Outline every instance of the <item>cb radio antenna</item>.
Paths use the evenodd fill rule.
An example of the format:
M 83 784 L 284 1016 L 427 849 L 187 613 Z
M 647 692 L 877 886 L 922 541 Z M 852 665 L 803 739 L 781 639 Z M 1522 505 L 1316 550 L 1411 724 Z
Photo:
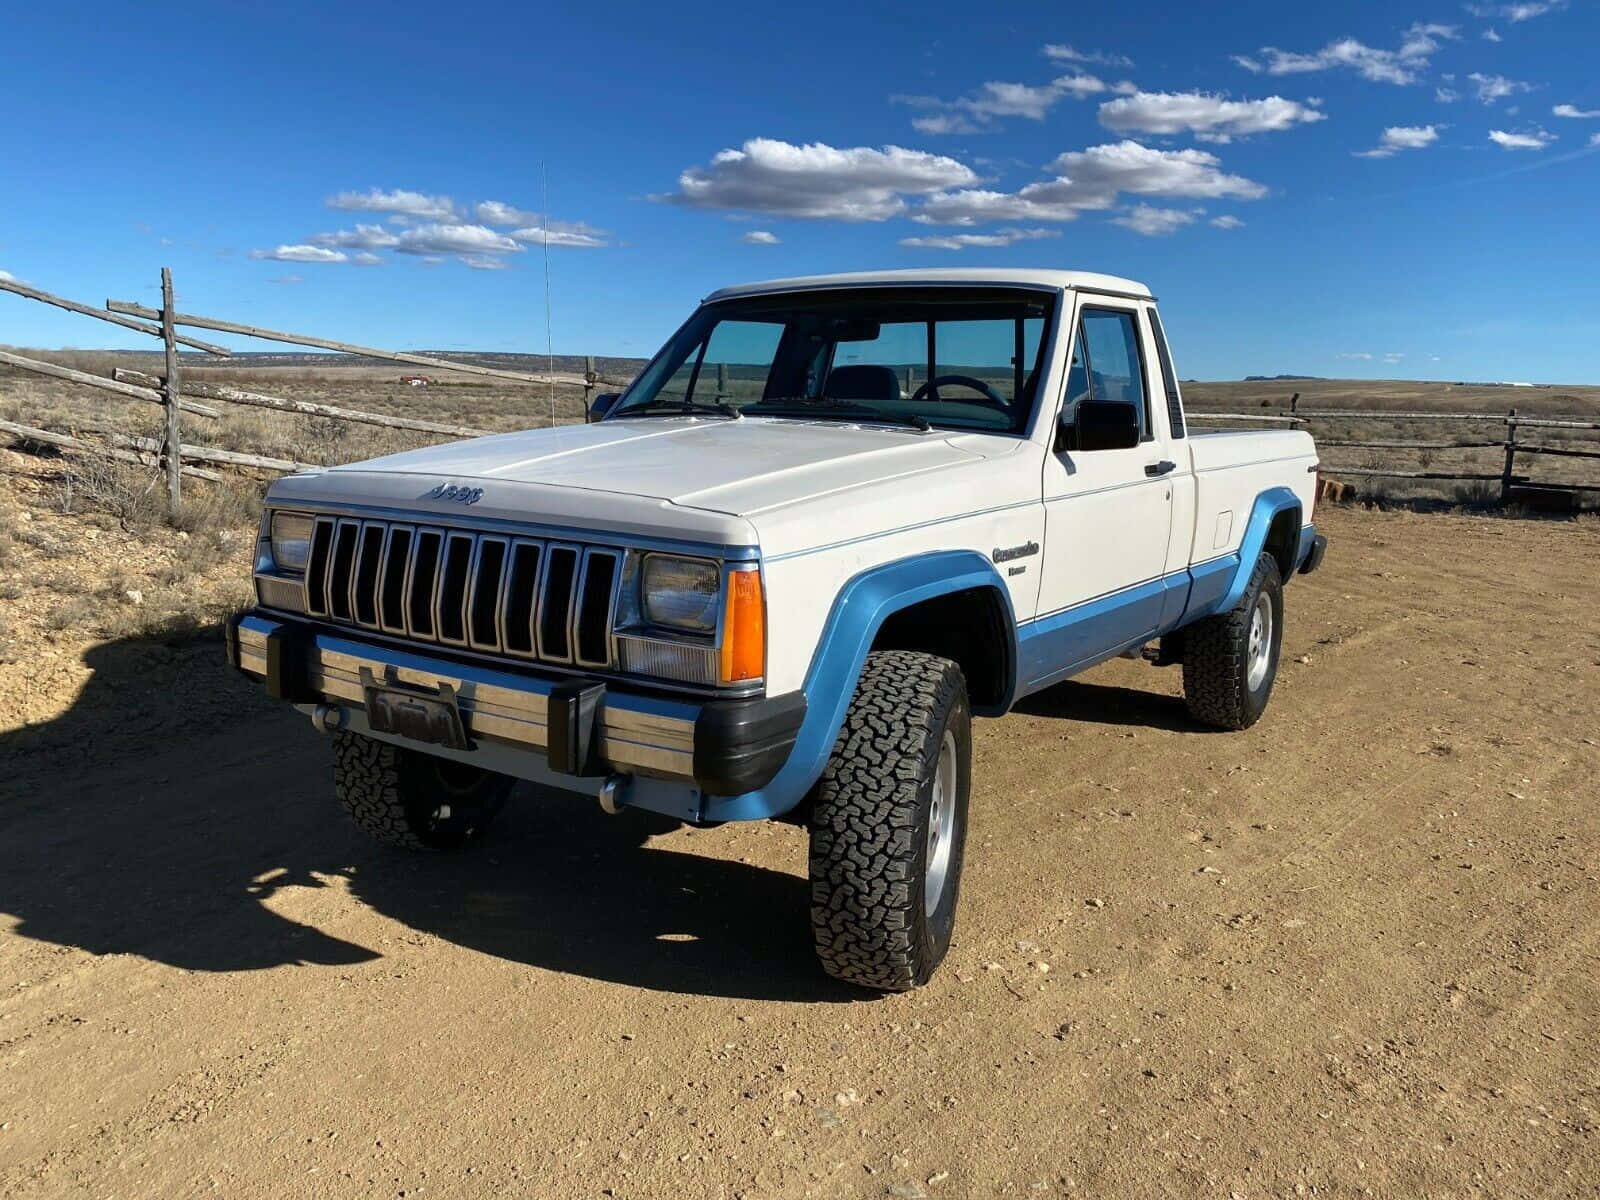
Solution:
M 547 370 L 549 391 L 551 426 L 555 426 L 557 422 L 553 346 L 553 330 L 551 310 L 551 291 L 549 257 L 549 220 L 548 183 L 545 162 L 541 159 L 542 213 L 542 230 L 546 311 L 547 353 Z

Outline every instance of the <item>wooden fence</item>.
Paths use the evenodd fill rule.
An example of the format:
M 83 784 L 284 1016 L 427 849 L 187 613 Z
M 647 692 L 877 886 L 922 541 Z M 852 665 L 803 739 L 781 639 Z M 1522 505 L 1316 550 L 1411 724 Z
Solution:
M 217 466 L 284 473 L 316 465 L 183 441 L 186 419 L 217 420 L 219 403 L 455 438 L 477 436 L 490 431 L 453 423 L 366 411 L 330 404 L 279 397 L 229 385 L 184 380 L 178 349 L 184 346 L 222 360 L 231 356 L 227 348 L 178 332 L 179 328 L 208 330 L 362 357 L 551 388 L 553 424 L 555 384 L 583 387 L 585 402 L 599 386 L 620 386 L 621 381 L 601 379 L 590 357 L 584 375 L 550 372 L 537 374 L 364 346 L 176 311 L 170 269 L 161 269 L 161 308 L 108 299 L 104 311 L 10 280 L 0 279 L 0 290 L 159 338 L 166 354 L 162 376 L 116 367 L 109 378 L 0 350 L 1 364 L 164 407 L 165 421 L 159 440 L 112 434 L 104 440 L 103 452 L 122 460 L 159 465 L 165 472 L 170 511 L 179 512 L 184 477 L 218 481 Z M 1517 473 L 1518 456 L 1600 460 L 1600 448 L 1526 439 L 1527 435 L 1600 431 L 1600 421 L 1588 416 L 1525 416 L 1512 407 L 1507 413 L 1398 411 L 1377 409 L 1300 409 L 1296 394 L 1285 411 L 1230 412 L 1191 409 L 1190 423 L 1235 422 L 1315 428 L 1325 476 L 1337 496 L 1341 478 L 1381 478 L 1497 485 L 1500 504 L 1523 502 L 1576 507 L 1579 494 L 1600 494 L 1600 483 L 1541 482 Z M 1495 451 L 1498 465 L 1494 471 L 1435 470 L 1344 465 L 1337 461 L 1350 449 L 1426 455 L 1438 450 Z M 1435 439 L 1337 437 L 1341 422 L 1443 422 L 1474 429 L 1495 424 L 1505 427 L 1501 437 L 1469 436 Z M 73 433 L 0 421 L 0 433 L 79 451 L 96 447 Z
M 1531 442 L 1519 437 L 1519 432 L 1563 431 L 1567 435 L 1600 431 L 1600 420 L 1581 415 L 1551 417 L 1522 415 L 1512 406 L 1505 414 L 1482 412 L 1429 412 L 1375 409 L 1300 409 L 1298 392 L 1290 399 L 1288 412 L 1231 413 L 1197 409 L 1189 411 L 1190 425 L 1203 426 L 1209 421 L 1244 422 L 1328 429 L 1331 434 L 1315 433 L 1325 482 L 1333 482 L 1332 495 L 1339 496 L 1342 478 L 1370 478 L 1496 484 L 1501 506 L 1522 502 L 1547 507 L 1578 507 L 1577 498 L 1583 494 L 1600 494 L 1600 483 L 1543 482 L 1516 472 L 1518 455 L 1600 461 L 1600 446 L 1556 446 L 1543 439 Z M 1440 450 L 1496 450 L 1497 469 L 1490 471 L 1432 471 L 1425 469 L 1377 469 L 1338 463 L 1340 451 L 1355 449 L 1415 452 L 1419 454 Z M 1430 440 L 1338 437 L 1340 422 L 1434 422 L 1476 428 L 1499 424 L 1505 428 L 1502 437 L 1465 437 Z
M 111 434 L 103 452 L 125 461 L 160 465 L 166 474 L 169 511 L 176 516 L 182 505 L 182 480 L 186 477 L 219 481 L 217 472 L 193 464 L 203 463 L 281 473 L 318 465 L 184 442 L 184 416 L 218 420 L 222 411 L 203 400 L 456 438 L 478 436 L 491 431 L 453 423 L 412 418 L 274 396 L 228 385 L 184 380 L 178 348 L 187 347 L 225 361 L 232 353 L 225 347 L 177 332 L 179 328 L 211 330 L 354 356 L 551 388 L 552 419 L 555 423 L 554 386 L 581 386 L 586 400 L 596 387 L 618 384 L 597 374 L 592 356 L 583 375 L 550 371 L 538 374 L 365 346 L 176 311 L 170 269 L 161 269 L 162 306 L 158 310 L 129 301 L 107 300 L 103 311 L 12 280 L 0 279 L 0 290 L 156 337 L 165 349 L 163 375 L 116 367 L 108 378 L 0 349 L 0 364 L 164 407 L 165 419 L 161 439 Z M 72 433 L 0 421 L 0 432 L 75 451 L 100 448 Z

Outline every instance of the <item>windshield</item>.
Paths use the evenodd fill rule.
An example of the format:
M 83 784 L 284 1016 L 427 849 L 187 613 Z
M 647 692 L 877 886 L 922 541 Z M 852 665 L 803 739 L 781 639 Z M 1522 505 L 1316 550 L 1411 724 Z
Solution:
M 1017 434 L 1026 430 L 1034 407 L 1044 338 L 1054 300 L 1051 293 L 1000 289 L 918 289 L 894 288 L 752 297 L 703 306 L 627 390 L 607 420 L 679 412 L 897 424 Z

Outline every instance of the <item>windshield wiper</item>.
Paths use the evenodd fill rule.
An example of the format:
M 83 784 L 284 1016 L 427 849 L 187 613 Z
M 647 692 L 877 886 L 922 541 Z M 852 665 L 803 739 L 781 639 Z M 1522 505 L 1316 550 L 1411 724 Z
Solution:
M 613 415 L 618 418 L 631 416 L 692 415 L 718 416 L 730 419 L 741 419 L 743 414 L 738 408 L 724 402 L 709 404 L 693 401 L 659 396 L 646 401 L 617 410 Z
M 837 413 L 840 419 L 866 420 L 907 426 L 928 433 L 933 427 L 927 417 L 917 413 L 904 414 L 886 411 L 859 401 L 809 397 L 785 397 L 761 401 L 755 408 L 755 415 L 783 415 L 783 409 L 797 410 L 807 416 L 819 414 Z M 770 411 L 765 406 L 771 404 L 777 411 Z

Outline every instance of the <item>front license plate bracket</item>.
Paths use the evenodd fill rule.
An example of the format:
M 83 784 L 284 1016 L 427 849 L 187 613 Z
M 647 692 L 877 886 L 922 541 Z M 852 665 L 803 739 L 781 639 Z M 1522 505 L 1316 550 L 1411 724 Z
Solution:
M 398 736 L 459 751 L 473 750 L 474 746 L 467 734 L 454 688 L 443 682 L 435 689 L 408 686 L 391 679 L 377 680 L 369 667 L 362 667 L 360 672 L 368 723 L 373 732 Z

